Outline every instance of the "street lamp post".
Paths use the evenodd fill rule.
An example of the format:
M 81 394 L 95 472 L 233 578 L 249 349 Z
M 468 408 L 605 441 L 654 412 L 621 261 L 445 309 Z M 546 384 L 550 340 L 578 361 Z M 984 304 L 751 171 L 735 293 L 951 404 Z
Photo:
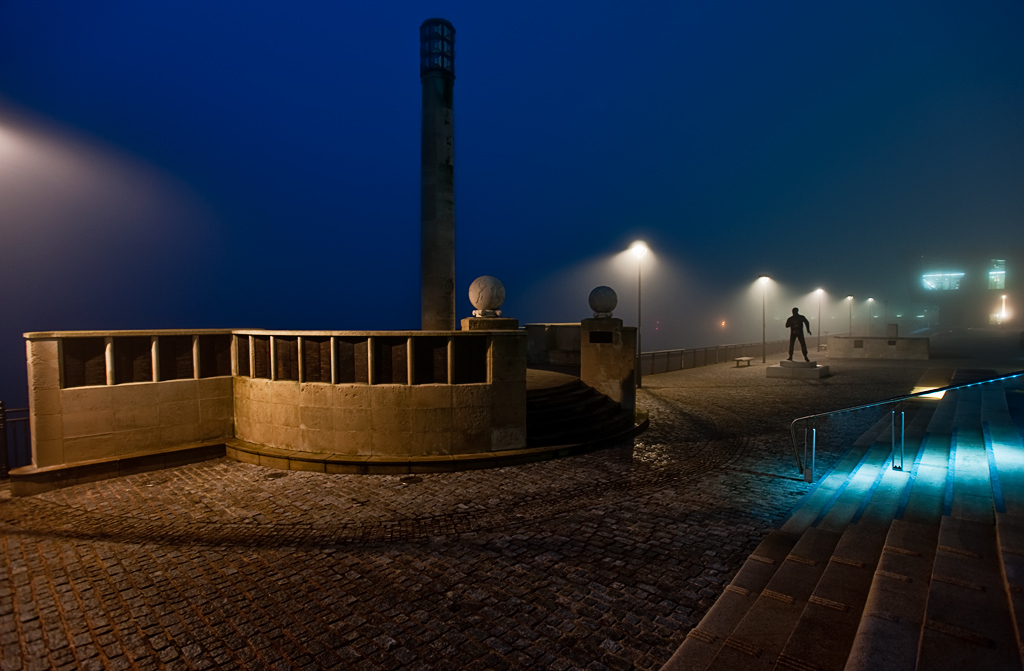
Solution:
M 822 301 L 823 289 L 819 288 L 816 292 L 818 296 L 818 321 L 816 326 L 817 334 L 817 349 L 820 353 L 821 349 L 821 305 Z
M 852 337 L 853 334 L 852 329 L 852 312 L 853 296 L 848 294 L 847 299 L 849 310 L 849 325 L 848 329 L 849 337 Z
M 874 316 L 873 311 L 873 306 L 874 300 L 871 296 L 868 299 L 868 310 L 869 314 L 868 327 L 867 331 L 865 335 L 869 337 L 872 335 L 873 327 L 873 320 Z
M 762 286 L 762 363 L 766 363 L 766 286 L 769 279 L 768 276 L 761 276 L 759 280 Z
M 641 358 L 642 352 L 641 323 L 642 269 L 642 257 L 647 253 L 648 249 L 645 243 L 641 241 L 636 241 L 631 245 L 631 249 L 638 260 L 638 297 L 637 344 L 637 350 L 635 370 L 636 372 L 636 386 L 638 389 L 642 387 L 642 365 Z

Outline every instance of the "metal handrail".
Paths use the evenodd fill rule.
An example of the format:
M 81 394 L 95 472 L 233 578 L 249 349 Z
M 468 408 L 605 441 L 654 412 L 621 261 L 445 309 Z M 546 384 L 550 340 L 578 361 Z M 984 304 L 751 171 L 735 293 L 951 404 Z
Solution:
M 813 479 L 814 452 L 816 447 L 816 427 L 812 429 L 812 452 L 810 473 L 805 469 L 799 453 L 796 429 L 798 423 L 836 414 L 852 412 L 885 405 L 895 405 L 911 399 L 925 397 L 941 392 L 952 391 L 973 386 L 1006 380 L 1024 375 L 1024 370 L 1001 375 L 981 380 L 936 388 L 874 402 L 797 418 L 791 422 L 791 437 L 793 445 L 793 452 L 798 466 L 798 470 L 805 475 L 805 479 L 810 483 Z M 805 456 L 806 454 L 806 429 L 805 431 Z M 902 467 L 902 462 L 900 468 L 893 467 L 899 471 Z M 895 422 L 892 429 L 894 436 Z
M 28 414 L 29 408 L 13 408 L 9 409 L 5 408 L 4 403 L 0 400 L 0 478 L 7 478 L 11 467 L 8 450 L 7 430 L 9 424 L 15 433 L 15 439 L 17 436 L 17 430 L 13 428 L 17 423 L 24 422 L 27 427 L 29 420 Z M 9 417 L 13 413 L 24 413 L 25 417 Z

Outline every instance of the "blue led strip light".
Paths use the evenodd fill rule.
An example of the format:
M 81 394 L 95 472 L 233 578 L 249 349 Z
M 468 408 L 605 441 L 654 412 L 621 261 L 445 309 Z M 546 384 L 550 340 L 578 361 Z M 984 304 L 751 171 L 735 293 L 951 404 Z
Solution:
M 921 462 L 925 451 L 929 435 L 926 433 L 922 439 L 920 447 L 911 471 L 910 476 L 902 494 L 895 514 L 893 519 L 901 520 L 904 514 L 909 501 L 913 486 L 916 480 Z
M 982 421 L 982 428 L 988 461 L 995 508 L 997 513 L 1006 513 L 1004 499 L 1002 493 L 989 425 L 988 421 Z
M 957 435 L 957 430 L 955 427 L 952 431 L 947 473 L 943 512 L 943 516 L 950 516 L 952 511 L 953 493 L 955 478 L 955 462 Z
M 811 525 L 811 526 L 816 527 L 830 511 L 834 504 L 845 491 L 864 463 L 875 446 L 872 445 L 863 455 L 854 467 L 841 485 L 823 508 Z
M 874 495 L 876 490 L 884 476 L 889 469 L 890 459 L 893 458 L 895 446 L 893 445 L 889 455 L 886 460 L 886 465 L 879 469 L 879 472 L 868 491 L 863 498 L 859 506 L 851 520 L 851 523 L 857 523 Z

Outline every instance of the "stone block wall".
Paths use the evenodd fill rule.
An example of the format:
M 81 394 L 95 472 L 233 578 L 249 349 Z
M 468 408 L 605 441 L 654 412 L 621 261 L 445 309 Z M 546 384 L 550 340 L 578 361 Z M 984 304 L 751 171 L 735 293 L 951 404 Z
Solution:
M 373 332 L 156 331 L 152 332 L 58 332 L 26 334 L 33 464 L 29 471 L 152 454 L 235 438 L 280 449 L 347 456 L 397 458 L 483 453 L 526 448 L 526 338 L 524 332 Z M 268 344 L 266 365 L 257 365 L 259 341 Z
M 60 338 L 40 338 L 27 340 L 27 356 L 30 391 L 29 405 L 34 467 L 40 468 L 113 458 L 225 439 L 233 435 L 232 385 L 230 376 L 112 385 L 112 365 L 108 377 L 110 384 L 61 388 Z
M 525 324 L 527 336 L 527 360 L 530 365 L 580 366 L 581 328 L 579 323 Z
M 525 375 L 526 371 L 525 338 L 520 332 L 491 333 L 487 358 L 487 382 L 460 384 L 402 384 L 314 383 L 235 376 L 233 384 L 235 434 L 240 440 L 281 449 L 342 456 L 391 458 L 469 454 L 526 447 Z
M 830 358 L 913 360 L 929 360 L 929 338 L 921 338 L 858 337 L 836 336 L 828 336 L 828 352 Z

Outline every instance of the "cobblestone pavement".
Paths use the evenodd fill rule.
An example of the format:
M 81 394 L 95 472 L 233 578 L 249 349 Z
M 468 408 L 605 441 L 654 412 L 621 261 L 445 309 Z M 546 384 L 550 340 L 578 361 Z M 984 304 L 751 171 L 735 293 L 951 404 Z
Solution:
M 651 429 L 634 443 L 578 457 L 502 469 L 416 476 L 351 476 L 278 471 L 223 459 L 91 484 L 16 500 L 0 494 L 0 669 L 95 668 L 589 669 L 655 669 L 665 662 L 763 536 L 782 521 L 807 487 L 796 472 L 788 431 L 791 418 L 908 392 L 924 366 L 835 363 L 832 378 L 815 381 L 767 380 L 762 366 L 738 368 L 722 365 L 649 377 L 639 401 L 651 411 Z M 865 415 L 831 427 L 834 438 L 854 438 L 875 419 Z M 826 469 L 840 454 L 839 440 L 822 441 L 817 462 Z

